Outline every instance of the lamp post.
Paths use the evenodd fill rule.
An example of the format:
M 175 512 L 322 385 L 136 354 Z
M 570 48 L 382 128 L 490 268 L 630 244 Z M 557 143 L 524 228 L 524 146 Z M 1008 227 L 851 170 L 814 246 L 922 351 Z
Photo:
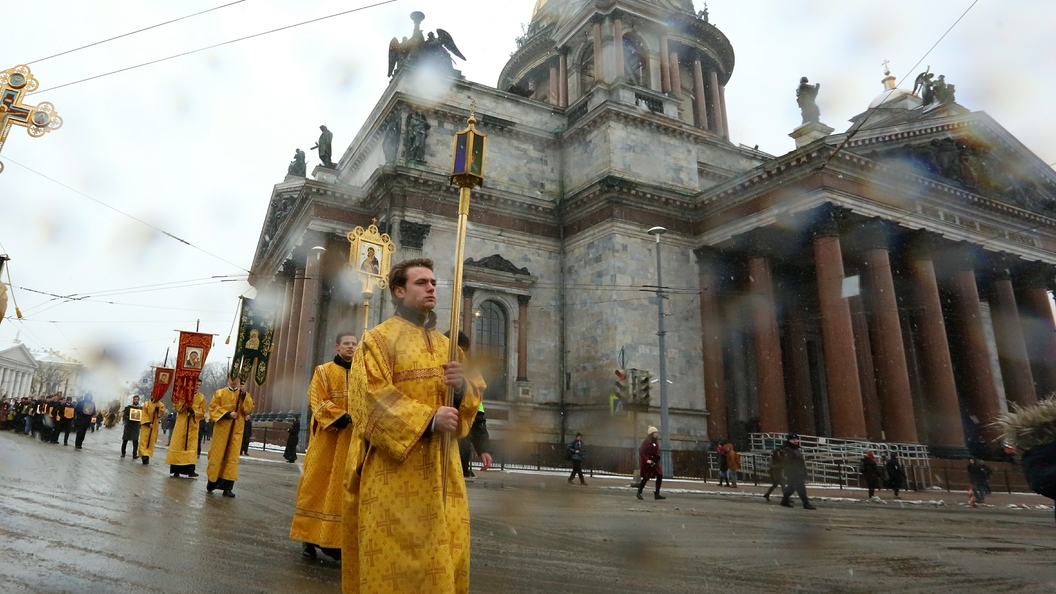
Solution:
M 672 462 L 667 392 L 665 331 L 664 322 L 664 310 L 663 301 L 667 298 L 663 288 L 662 277 L 660 243 L 660 236 L 667 232 L 666 227 L 656 226 L 648 230 L 649 234 L 654 235 L 656 244 L 655 248 L 656 254 L 657 286 L 656 291 L 658 311 L 658 328 L 660 403 L 661 467 L 674 476 L 674 471 Z

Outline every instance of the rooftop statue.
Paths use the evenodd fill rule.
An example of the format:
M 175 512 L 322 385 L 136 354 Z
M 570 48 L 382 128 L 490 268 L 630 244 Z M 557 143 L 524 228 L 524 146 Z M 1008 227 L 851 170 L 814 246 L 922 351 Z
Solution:
M 807 77 L 802 77 L 799 86 L 796 91 L 797 102 L 801 110 L 802 116 L 803 124 L 820 122 L 820 110 L 816 103 L 817 94 L 820 88 L 820 83 L 814 85 L 810 85 Z
M 294 159 L 290 164 L 288 168 L 288 175 L 304 177 L 306 176 L 306 155 L 300 148 L 296 149 Z
M 435 33 L 429 32 L 427 38 L 421 31 L 420 24 L 425 18 L 424 13 L 416 11 L 410 15 L 414 25 L 414 29 L 409 39 L 405 37 L 401 41 L 394 38 L 390 41 L 388 77 L 392 77 L 402 67 L 421 63 L 425 63 L 452 71 L 452 55 L 466 61 L 466 59 L 457 48 L 451 35 L 443 29 L 437 29 Z

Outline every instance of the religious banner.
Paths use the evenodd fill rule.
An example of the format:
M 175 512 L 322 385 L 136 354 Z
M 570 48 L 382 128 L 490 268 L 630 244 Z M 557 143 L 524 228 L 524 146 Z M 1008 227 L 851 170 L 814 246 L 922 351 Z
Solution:
M 174 404 L 191 404 L 196 390 L 196 382 L 205 364 L 208 353 L 212 345 L 213 338 L 212 334 L 205 334 L 196 332 L 180 331 L 179 345 L 176 355 L 176 366 L 172 378 L 173 387 L 172 400 Z
M 172 379 L 174 370 L 170 368 L 155 367 L 154 382 L 151 396 L 152 400 L 158 400 L 162 399 L 172 383 Z
M 237 377 L 244 382 L 249 378 L 256 363 L 255 381 L 257 385 L 262 385 L 266 380 L 269 367 L 268 359 L 273 347 L 276 308 L 257 300 L 243 297 L 235 352 L 229 372 L 229 377 Z
M 387 233 L 381 233 L 375 221 L 366 229 L 358 226 L 346 235 L 350 243 L 349 266 L 359 277 L 362 283 L 364 335 L 370 327 L 369 320 L 369 309 L 374 287 L 384 290 L 387 286 L 387 278 L 391 264 L 391 256 L 396 250 L 396 246 Z

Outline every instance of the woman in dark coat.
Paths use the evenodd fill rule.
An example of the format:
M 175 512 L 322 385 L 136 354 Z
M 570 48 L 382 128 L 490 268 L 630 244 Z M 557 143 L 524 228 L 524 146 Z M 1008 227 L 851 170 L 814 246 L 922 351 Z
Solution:
M 654 498 L 659 501 L 667 498 L 660 495 L 662 476 L 659 436 L 658 430 L 651 426 L 648 430 L 648 436 L 642 443 L 639 450 L 640 470 L 641 481 L 638 487 L 637 497 L 639 500 L 643 499 L 642 492 L 647 482 L 651 477 L 656 479 Z
M 895 452 L 892 452 L 890 459 L 886 462 L 887 478 L 889 487 L 893 490 L 895 499 L 899 497 L 899 491 L 904 488 L 906 476 L 905 469 Z
M 870 499 L 874 496 L 875 490 L 881 487 L 881 476 L 879 467 L 876 459 L 872 451 L 867 451 L 860 464 L 859 471 L 866 483 L 868 490 L 868 495 Z
M 1056 397 L 1051 397 L 1032 406 L 1020 408 L 1013 413 L 1005 413 L 998 418 L 997 425 L 1004 435 L 1006 441 L 1022 454 L 1021 463 L 1028 484 L 1032 490 L 1048 498 L 1056 500 Z

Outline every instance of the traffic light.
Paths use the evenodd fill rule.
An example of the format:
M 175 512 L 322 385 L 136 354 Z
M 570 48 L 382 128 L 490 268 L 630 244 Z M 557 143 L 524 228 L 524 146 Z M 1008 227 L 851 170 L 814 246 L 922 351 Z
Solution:
M 628 376 L 625 369 L 615 369 L 616 380 L 615 385 L 615 393 L 622 399 L 626 399 L 629 392 Z
M 638 381 L 638 385 L 636 387 L 637 399 L 640 404 L 648 406 L 650 397 L 651 384 L 652 380 L 651 372 L 644 370 L 640 370 L 637 377 Z

